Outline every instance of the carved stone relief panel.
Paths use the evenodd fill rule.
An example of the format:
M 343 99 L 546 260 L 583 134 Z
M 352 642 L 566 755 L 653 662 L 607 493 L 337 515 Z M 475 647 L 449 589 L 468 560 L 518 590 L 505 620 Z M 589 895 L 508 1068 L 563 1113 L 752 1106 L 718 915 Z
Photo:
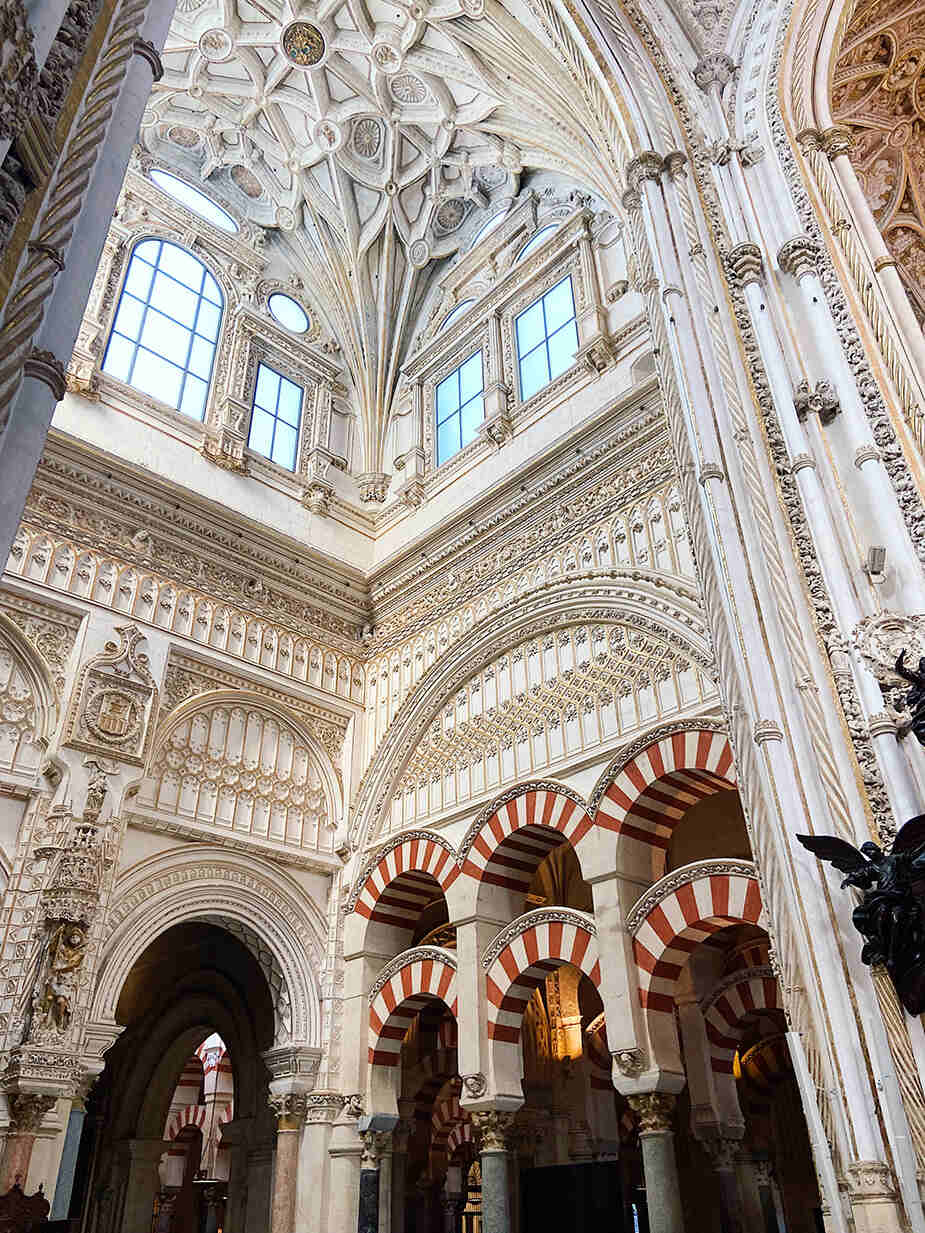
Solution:
M 138 807 L 247 835 L 318 851 L 332 851 L 335 819 L 317 756 L 300 733 L 277 712 L 262 709 L 257 702 L 213 704 L 182 718 L 156 750 L 149 775 L 139 792 Z
M 849 128 L 854 140 L 848 152 L 868 202 L 898 268 L 918 320 L 925 323 L 925 4 L 920 0 L 898 4 L 883 0 L 866 0 L 857 7 L 846 31 L 833 75 L 832 112 L 836 123 Z
M 136 625 L 116 626 L 119 641 L 107 642 L 103 653 L 90 660 L 81 670 L 72 698 L 67 724 L 66 743 L 73 747 L 139 766 L 144 764 L 152 728 L 151 722 L 157 691 L 148 667 L 148 658 L 139 648 L 146 638 Z
M 35 737 L 37 701 L 29 678 L 13 649 L 0 642 L 0 773 L 11 773 L 31 779 L 37 773 L 43 758 L 43 752 Z
M 641 728 L 716 697 L 716 688 L 703 669 L 651 632 L 628 624 L 568 625 L 533 638 L 507 651 L 463 684 L 445 704 L 413 754 L 394 800 L 392 825 L 398 827 L 507 783 L 543 773 L 547 768 L 623 739 Z

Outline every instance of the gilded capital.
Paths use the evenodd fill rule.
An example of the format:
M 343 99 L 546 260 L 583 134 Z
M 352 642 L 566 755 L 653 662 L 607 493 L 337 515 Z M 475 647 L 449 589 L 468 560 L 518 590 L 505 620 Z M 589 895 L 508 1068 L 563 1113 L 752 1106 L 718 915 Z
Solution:
M 674 1129 L 674 1116 L 676 1097 L 672 1094 L 664 1092 L 650 1092 L 642 1094 L 628 1096 L 627 1099 L 631 1109 L 639 1121 L 639 1131 L 641 1136 L 672 1133 Z
M 481 1151 L 494 1152 L 503 1152 L 509 1150 L 512 1131 L 516 1117 L 513 1113 L 493 1110 L 475 1111 L 471 1114 Z

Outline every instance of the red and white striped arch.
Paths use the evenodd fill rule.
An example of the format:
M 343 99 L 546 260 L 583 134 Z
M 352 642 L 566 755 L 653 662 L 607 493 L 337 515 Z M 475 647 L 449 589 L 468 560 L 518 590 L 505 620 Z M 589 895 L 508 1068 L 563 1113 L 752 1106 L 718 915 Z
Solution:
M 354 910 L 367 919 L 411 930 L 424 907 L 435 897 L 435 885 L 445 893 L 461 872 L 453 851 L 445 841 L 422 832 L 406 837 L 387 849 L 372 868 L 368 870 L 355 902 Z
M 622 765 L 612 769 L 612 778 L 599 803 L 595 818 L 597 824 L 649 849 L 650 863 L 655 863 L 668 846 L 674 828 L 688 809 L 706 797 L 735 786 L 735 772 L 732 750 L 725 732 L 700 728 L 668 732 L 651 743 Z
M 758 883 L 745 862 L 741 862 L 743 872 L 728 872 L 730 862 L 703 862 L 702 867 L 692 866 L 689 879 L 665 893 L 633 928 L 635 958 L 639 971 L 639 994 L 642 1007 L 649 1012 L 673 1014 L 675 992 L 677 981 L 693 950 L 702 942 L 723 928 L 740 923 L 758 924 L 762 916 L 762 905 Z M 710 872 L 710 866 L 720 864 L 727 872 Z M 658 884 L 652 890 L 657 894 Z
M 457 1123 L 451 1128 L 448 1135 L 446 1145 L 446 1156 L 451 1161 L 461 1147 L 468 1145 L 474 1145 L 474 1136 L 473 1127 L 470 1120 Z
M 451 1132 L 458 1124 L 471 1122 L 468 1113 L 461 1107 L 458 1097 L 458 1093 L 454 1093 L 439 1103 L 434 1110 L 431 1123 L 431 1151 L 436 1152 L 444 1152 L 449 1155 L 448 1141 Z
M 778 983 L 769 969 L 761 968 L 743 971 L 740 979 L 727 986 L 704 1010 L 706 1032 L 711 1045 L 711 1065 L 715 1073 L 732 1074 L 734 1057 L 745 1031 L 747 1019 L 764 1011 L 779 1012 L 783 1010 Z
M 525 915 L 517 925 L 517 933 L 509 937 L 510 928 L 503 931 L 505 944 L 493 958 L 487 972 L 488 1019 L 487 1030 L 489 1039 L 515 1044 L 519 1042 L 523 1015 L 534 990 L 544 982 L 549 973 L 565 963 L 571 964 L 590 978 L 596 987 L 600 987 L 600 966 L 596 931 L 590 917 L 573 910 L 541 909 Z M 494 944 L 487 949 L 490 955 Z
M 563 792 L 528 784 L 524 785 L 495 809 L 463 847 L 461 857 L 463 870 L 478 881 L 499 886 L 520 893 L 526 893 L 538 866 L 551 849 L 566 841 L 575 846 L 593 825 L 593 820 L 581 803 Z
M 611 1094 L 615 1091 L 612 1079 L 612 1062 L 607 1041 L 605 1017 L 602 1012 L 585 1028 L 586 1055 L 590 1064 L 589 1072 L 590 1086 L 594 1091 L 605 1091 Z
M 206 1105 L 192 1104 L 175 1111 L 171 1117 L 167 1127 L 166 1138 L 173 1140 L 185 1127 L 190 1126 L 202 1130 L 206 1119 L 207 1110 Z
M 413 950 L 391 963 L 388 977 L 371 1001 L 369 1016 L 369 1062 L 374 1065 L 394 1067 L 399 1063 L 402 1041 L 414 1017 L 430 1003 L 441 1000 L 455 1017 L 457 1012 L 455 960 L 448 951 L 443 958 L 434 955 L 435 948 L 428 948 L 425 955 Z

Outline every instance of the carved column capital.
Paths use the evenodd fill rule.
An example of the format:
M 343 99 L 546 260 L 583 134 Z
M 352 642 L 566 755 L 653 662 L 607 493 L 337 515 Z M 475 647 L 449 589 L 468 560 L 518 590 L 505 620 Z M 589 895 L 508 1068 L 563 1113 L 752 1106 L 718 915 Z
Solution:
M 362 1148 L 361 1159 L 361 1169 L 366 1170 L 378 1170 L 382 1157 L 391 1145 L 390 1140 L 390 1134 L 373 1130 L 361 1131 Z
M 677 1098 L 672 1094 L 664 1092 L 650 1092 L 626 1097 L 631 1109 L 639 1121 L 639 1131 L 641 1136 L 665 1134 L 674 1133 L 674 1114 Z
M 842 126 L 834 125 L 820 133 L 820 144 L 823 151 L 829 159 L 833 160 L 842 154 L 847 154 L 853 145 L 853 134 L 849 128 Z
M 698 87 L 707 93 L 714 85 L 721 89 L 730 81 L 736 70 L 736 65 L 730 57 L 723 53 L 714 53 L 704 57 L 694 66 L 693 77 Z
M 133 40 L 132 50 L 134 55 L 138 55 L 150 65 L 154 82 L 160 81 L 163 76 L 163 66 L 160 55 L 152 42 L 138 37 Z
M 509 1150 L 512 1130 L 515 1119 L 514 1113 L 495 1110 L 474 1111 L 471 1115 L 479 1145 L 479 1150 L 489 1152 L 504 1152 Z
M 734 286 L 744 288 L 751 284 L 762 280 L 763 272 L 763 266 L 761 250 L 757 244 L 746 242 L 738 245 L 729 252 L 726 261 L 727 270 L 730 281 Z
M 648 150 L 641 153 L 631 160 L 626 169 L 626 179 L 629 190 L 638 190 L 640 185 L 646 180 L 652 180 L 658 182 L 662 174 L 664 161 L 662 156 L 654 151 Z
M 268 1103 L 277 1119 L 277 1129 L 281 1131 L 296 1130 L 300 1128 L 305 1118 L 307 1111 L 307 1102 L 305 1093 L 297 1092 L 270 1094 Z
M 66 391 L 66 377 L 64 365 L 50 350 L 41 350 L 33 346 L 31 353 L 24 363 L 24 371 L 25 375 L 40 381 L 47 385 L 55 397 L 56 401 L 61 401 Z
M 355 479 L 360 493 L 361 500 L 365 503 L 381 503 L 385 501 L 391 479 L 390 475 L 384 473 L 369 472 L 356 475 Z
M 8 1104 L 11 1120 L 11 1131 L 15 1134 L 35 1134 L 40 1128 L 45 1116 L 56 1104 L 57 1097 L 50 1095 L 20 1092 L 8 1096 Z
M 779 250 L 777 258 L 778 263 L 783 272 L 791 275 L 799 280 L 806 274 L 815 272 L 818 266 L 819 258 L 818 246 L 808 235 L 797 235 L 784 243 Z

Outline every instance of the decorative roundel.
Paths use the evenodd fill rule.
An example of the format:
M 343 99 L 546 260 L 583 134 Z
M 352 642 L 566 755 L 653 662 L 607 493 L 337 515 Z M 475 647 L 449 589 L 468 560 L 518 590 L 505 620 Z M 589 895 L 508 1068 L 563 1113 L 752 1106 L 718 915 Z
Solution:
M 343 137 L 342 131 L 339 126 L 332 121 L 324 118 L 314 126 L 313 137 L 319 148 L 327 152 L 332 152 L 339 148 L 342 143 Z
M 269 311 L 276 321 L 286 329 L 293 333 L 305 333 L 309 328 L 310 323 L 308 315 L 299 303 L 289 296 L 282 293 L 277 292 L 270 295 L 268 302 Z
M 416 240 L 412 244 L 409 250 L 409 257 L 412 264 L 415 268 L 421 268 L 427 264 L 430 259 L 430 248 L 426 241 L 422 240 Z
M 283 32 L 282 45 L 283 52 L 291 62 L 301 67 L 310 67 L 318 64 L 325 54 L 326 46 L 323 34 L 316 26 L 304 21 L 294 21 Z
M 391 76 L 397 73 L 402 67 L 402 57 L 400 49 L 385 41 L 381 41 L 373 45 L 371 52 L 371 58 L 378 69 L 387 76 Z
M 198 41 L 198 47 L 204 59 L 212 63 L 224 61 L 231 56 L 234 46 L 232 38 L 227 31 L 219 27 L 215 27 L 203 32 Z
M 276 212 L 276 218 L 277 226 L 286 231 L 290 231 L 295 228 L 297 220 L 294 210 L 287 206 L 278 206 Z
M 398 102 L 405 104 L 419 104 L 424 102 L 427 97 L 427 89 L 422 80 L 411 73 L 402 73 L 390 78 L 390 89 L 393 96 Z

